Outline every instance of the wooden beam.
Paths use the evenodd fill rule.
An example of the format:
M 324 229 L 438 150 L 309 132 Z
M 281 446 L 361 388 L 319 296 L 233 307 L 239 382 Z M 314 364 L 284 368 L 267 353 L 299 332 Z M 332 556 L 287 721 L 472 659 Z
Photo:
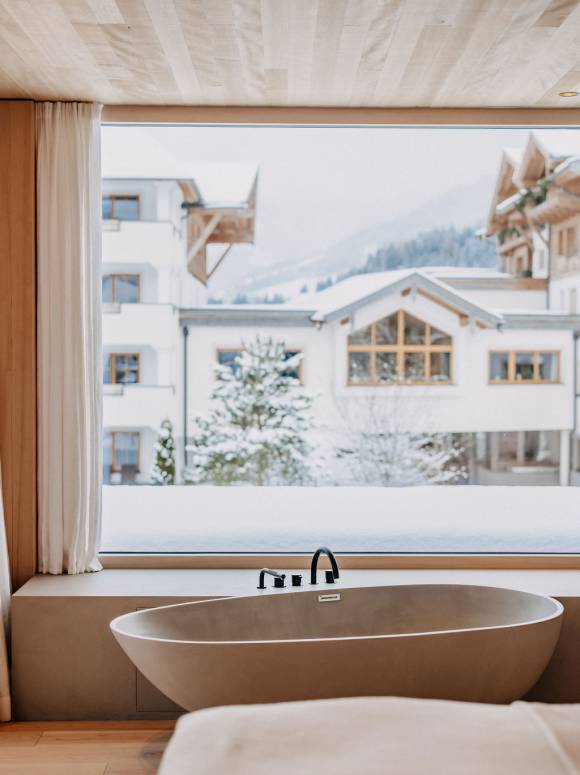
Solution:
M 188 250 L 187 259 L 188 271 L 201 282 L 205 284 L 208 278 L 207 269 L 204 253 L 202 263 L 197 259 L 206 246 L 208 239 L 219 223 L 222 217 L 220 213 L 215 213 L 203 227 L 199 235 L 195 237 L 195 240 Z
M 459 317 L 460 323 L 462 325 L 466 325 L 470 317 L 464 313 L 458 308 L 440 299 L 437 296 L 417 287 L 416 293 L 448 310 Z M 408 288 L 401 291 L 401 295 L 405 297 L 409 296 L 413 290 L 412 288 Z M 481 327 L 485 327 L 485 325 L 481 323 Z
M 212 277 L 221 264 L 225 259 L 229 253 L 233 246 L 233 243 L 230 243 L 225 249 L 207 276 L 208 280 Z
M 37 461 L 36 434 L 36 263 L 35 240 L 35 138 L 34 102 L 0 101 L 0 168 L 3 172 L 0 176 L 0 462 L 2 470 L 3 499 L 12 584 L 15 590 L 36 572 L 37 497 L 36 492 Z
M 452 126 L 565 126 L 574 127 L 580 125 L 580 108 L 379 108 L 228 106 L 146 105 L 105 105 L 102 116 L 103 122 L 109 124 L 260 124 L 283 125 L 302 124 L 319 125 Z

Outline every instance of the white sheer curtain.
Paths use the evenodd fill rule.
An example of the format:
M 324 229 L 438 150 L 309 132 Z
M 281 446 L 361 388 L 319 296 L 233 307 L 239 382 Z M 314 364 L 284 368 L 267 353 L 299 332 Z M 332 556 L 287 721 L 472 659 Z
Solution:
M 11 716 L 10 679 L 8 660 L 9 615 L 10 595 L 10 582 L 9 561 L 6 537 L 3 506 L 1 474 L 0 469 L 0 722 L 9 721 Z
M 44 573 L 79 573 L 101 569 L 97 557 L 100 531 L 102 466 L 101 461 L 101 398 L 102 382 L 101 327 L 101 233 L 100 106 L 86 103 L 42 103 L 37 106 L 37 250 L 38 272 L 38 387 L 39 477 L 39 572 Z

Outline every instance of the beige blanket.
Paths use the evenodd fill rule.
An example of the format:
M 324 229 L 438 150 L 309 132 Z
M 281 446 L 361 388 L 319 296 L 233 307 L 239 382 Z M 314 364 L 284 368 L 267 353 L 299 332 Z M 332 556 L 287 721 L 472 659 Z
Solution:
M 161 764 L 159 775 L 350 775 L 522 775 L 578 775 L 580 771 L 580 705 L 547 705 L 519 702 L 509 706 L 498 706 L 400 698 L 355 698 L 347 699 L 217 708 L 195 712 L 181 718 Z

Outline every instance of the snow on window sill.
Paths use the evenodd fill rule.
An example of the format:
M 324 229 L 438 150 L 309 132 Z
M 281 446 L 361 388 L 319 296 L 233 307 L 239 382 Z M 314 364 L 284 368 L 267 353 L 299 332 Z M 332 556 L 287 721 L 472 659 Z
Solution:
M 580 491 L 575 487 L 489 486 L 449 486 L 394 488 L 355 487 L 271 487 L 145 486 L 104 486 L 103 491 L 103 529 L 101 549 L 103 553 L 249 553 L 272 554 L 309 553 L 322 544 L 329 545 L 336 553 L 394 554 L 580 554 Z

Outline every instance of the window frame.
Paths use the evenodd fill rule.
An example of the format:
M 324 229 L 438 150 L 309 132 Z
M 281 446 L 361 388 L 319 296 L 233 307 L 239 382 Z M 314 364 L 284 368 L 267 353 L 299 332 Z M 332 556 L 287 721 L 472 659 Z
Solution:
M 102 218 L 103 221 L 141 221 L 141 198 L 139 194 L 114 194 L 106 193 L 102 195 L 102 200 L 108 199 L 111 200 L 111 218 Z M 115 216 L 115 201 L 137 201 L 137 217 L 134 219 L 122 219 Z
M 494 349 L 488 351 L 488 385 L 492 386 L 496 386 L 514 385 L 518 386 L 527 385 L 554 385 L 561 384 L 561 351 L 557 350 L 545 349 L 527 350 L 529 349 Z M 534 378 L 530 380 L 519 380 L 515 379 L 516 355 L 533 355 L 533 364 Z M 542 352 L 556 356 L 556 378 L 552 380 L 539 379 L 539 356 Z M 508 354 L 508 380 L 498 380 L 492 379 L 491 370 L 491 359 L 493 354 Z
M 136 304 L 141 303 L 141 274 L 136 272 L 107 272 L 102 274 L 102 281 L 107 277 L 111 278 L 112 301 L 108 302 L 104 302 L 102 303 L 119 304 Z M 117 293 L 116 292 L 117 279 L 125 277 L 137 278 L 137 301 L 133 302 L 119 301 L 116 298 Z
M 117 126 L 138 125 L 162 126 L 197 125 L 232 126 L 397 126 L 445 128 L 495 127 L 525 127 L 579 128 L 580 124 L 577 110 L 572 108 L 365 108 L 241 106 L 188 106 L 104 105 L 101 124 Z M 339 555 L 341 568 L 390 569 L 394 570 L 457 569 L 475 570 L 504 569 L 580 569 L 580 554 L 455 554 L 384 553 L 364 555 Z M 161 553 L 155 555 L 135 553 L 101 554 L 100 558 L 104 568 L 139 568 L 258 569 L 265 566 L 304 569 L 309 567 L 310 555 L 279 553 L 223 553 L 218 554 L 188 553 L 182 555 Z
M 109 367 L 109 373 L 113 380 L 103 384 L 114 385 L 120 385 L 125 386 L 130 385 L 141 384 L 141 353 L 137 352 L 119 352 L 115 351 L 106 353 Z M 129 382 L 117 381 L 116 377 L 117 365 L 116 366 L 117 359 L 123 357 L 137 357 L 137 380 L 134 382 Z M 131 369 L 125 368 L 125 374 L 133 370 Z
M 360 387 L 385 388 L 413 386 L 431 387 L 438 386 L 449 386 L 454 384 L 455 360 L 454 338 L 451 334 L 414 315 L 403 308 L 399 308 L 393 312 L 370 323 L 371 335 L 371 344 L 350 344 L 347 337 L 346 368 L 346 387 Z M 353 382 L 350 378 L 350 354 L 357 352 L 370 353 L 370 363 L 371 381 L 365 382 Z M 379 382 L 376 377 L 376 355 L 383 352 L 392 352 L 396 354 L 397 372 L 397 378 L 389 382 Z M 385 317 L 390 317 L 397 314 L 397 343 L 393 345 L 376 345 L 376 325 Z M 404 379 L 405 357 L 407 353 L 423 353 L 425 357 L 425 380 L 408 380 Z M 425 345 L 410 345 L 404 343 L 404 320 L 406 314 L 425 325 Z M 450 357 L 450 375 L 448 380 L 431 381 L 431 353 L 448 353 Z M 432 345 L 430 341 L 432 328 L 440 330 L 451 339 L 451 343 L 447 345 Z
M 141 472 L 140 464 L 141 458 L 141 431 L 123 430 L 110 430 L 106 432 L 112 437 L 111 450 L 111 472 L 116 473 L 120 473 L 123 469 L 116 464 L 116 437 L 120 434 L 128 434 L 137 436 L 137 457 L 136 474 Z

